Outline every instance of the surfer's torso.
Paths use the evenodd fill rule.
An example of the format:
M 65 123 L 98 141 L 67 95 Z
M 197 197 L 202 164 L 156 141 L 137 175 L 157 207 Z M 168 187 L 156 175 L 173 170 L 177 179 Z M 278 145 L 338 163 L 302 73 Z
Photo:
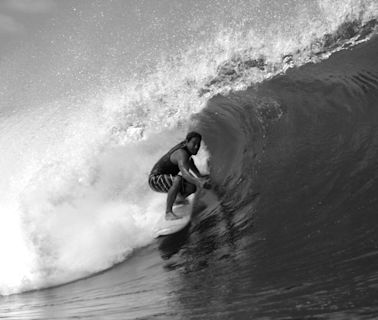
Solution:
M 183 143 L 180 143 L 174 147 L 170 150 L 156 163 L 152 169 L 151 174 L 152 175 L 170 174 L 176 176 L 180 171 L 179 167 L 177 163 L 171 159 L 171 155 L 176 151 L 181 149 L 182 150 L 188 155 L 188 159 L 190 156 L 189 152 L 186 147 Z

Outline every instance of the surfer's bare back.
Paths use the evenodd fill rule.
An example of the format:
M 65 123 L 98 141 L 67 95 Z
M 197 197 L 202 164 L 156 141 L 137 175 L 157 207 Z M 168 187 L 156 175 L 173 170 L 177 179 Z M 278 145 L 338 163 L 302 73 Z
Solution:
M 184 202 L 186 197 L 195 192 L 199 188 L 209 188 L 210 186 L 209 180 L 207 175 L 202 175 L 194 163 L 192 156 L 197 154 L 200 147 L 202 138 L 200 134 L 196 132 L 189 132 L 186 137 L 186 139 L 175 146 L 164 155 L 154 166 L 149 176 L 149 185 L 153 191 L 168 193 L 167 197 L 166 212 L 166 219 L 175 219 L 180 218 L 175 215 L 172 209 L 174 202 Z

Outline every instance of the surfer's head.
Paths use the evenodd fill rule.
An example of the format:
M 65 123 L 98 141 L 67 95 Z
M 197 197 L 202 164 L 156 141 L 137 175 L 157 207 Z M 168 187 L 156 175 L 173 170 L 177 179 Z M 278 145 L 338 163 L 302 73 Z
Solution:
M 201 144 L 202 136 L 198 133 L 194 131 L 190 132 L 189 132 L 186 137 L 186 146 L 188 150 L 192 155 L 196 155 L 197 154 Z

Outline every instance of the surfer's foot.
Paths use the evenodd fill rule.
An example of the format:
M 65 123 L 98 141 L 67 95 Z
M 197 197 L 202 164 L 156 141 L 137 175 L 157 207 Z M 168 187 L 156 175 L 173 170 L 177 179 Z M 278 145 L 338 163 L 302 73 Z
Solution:
M 167 219 L 165 220 L 176 220 L 182 218 L 178 216 L 171 211 L 172 212 L 166 212 L 165 218 Z

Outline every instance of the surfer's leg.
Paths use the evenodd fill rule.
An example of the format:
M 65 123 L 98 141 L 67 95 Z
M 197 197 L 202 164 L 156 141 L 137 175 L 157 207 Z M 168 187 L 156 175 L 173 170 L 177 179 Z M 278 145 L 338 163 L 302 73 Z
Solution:
M 177 176 L 175 177 L 174 177 L 172 185 L 168 191 L 167 201 L 166 208 L 166 217 L 172 219 L 177 219 L 178 217 L 173 213 L 172 208 L 175 200 L 177 196 L 180 189 L 180 187 L 182 183 L 182 178 L 181 176 Z
M 177 196 L 174 202 L 174 205 L 180 205 L 187 204 L 188 202 L 188 201 L 179 191 L 177 195 Z
M 190 194 L 195 193 L 196 189 L 196 186 L 194 184 L 190 183 L 184 179 L 183 179 L 180 192 L 183 197 L 185 198 L 189 196 Z

